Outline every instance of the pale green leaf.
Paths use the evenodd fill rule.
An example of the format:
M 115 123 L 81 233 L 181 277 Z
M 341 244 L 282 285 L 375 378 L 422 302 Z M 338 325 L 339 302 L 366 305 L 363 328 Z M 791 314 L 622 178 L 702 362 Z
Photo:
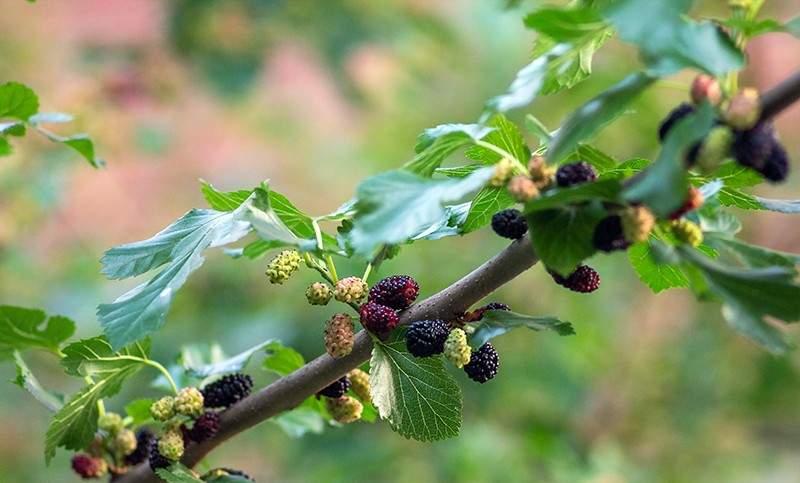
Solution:
M 152 420 L 152 416 L 150 412 L 150 408 L 155 401 L 153 399 L 145 398 L 139 398 L 141 399 L 136 399 L 128 403 L 125 407 L 125 412 L 127 416 L 131 418 L 131 425 L 135 427 L 148 423 Z
M 515 204 L 515 200 L 509 194 L 506 187 L 498 187 L 486 186 L 479 191 L 475 197 L 471 205 L 466 219 L 461 228 L 461 233 L 469 233 L 481 228 L 489 223 L 494 214 Z
M 39 402 L 49 410 L 53 412 L 60 410 L 63 405 L 63 397 L 45 389 L 31 371 L 20 355 L 18 351 L 13 352 L 16 369 L 16 377 L 11 382 L 26 390 Z
M 573 335 L 575 332 L 571 323 L 560 320 L 554 317 L 544 316 L 530 316 L 503 310 L 491 310 L 484 312 L 481 321 L 474 325 L 475 330 L 470 337 L 469 343 L 475 349 L 479 348 L 484 344 L 494 338 L 521 327 L 536 331 L 551 330 L 562 336 Z
M 782 200 L 768 199 L 760 197 L 754 197 L 755 201 L 760 204 L 763 209 L 788 214 L 795 214 L 800 213 L 800 200 Z
M 39 101 L 37 96 L 33 90 L 23 84 L 16 82 L 6 82 L 0 86 L 0 119 L 7 118 L 13 118 L 25 121 L 31 116 L 37 113 L 39 108 Z
M 48 319 L 45 313 L 41 310 L 3 305 L 0 309 L 0 350 L 7 349 L 24 350 L 30 348 L 44 349 L 53 352 L 58 352 L 60 345 L 75 333 L 75 323 L 66 317 L 58 316 L 52 316 Z
M 510 154 L 521 163 L 526 164 L 530 156 L 530 152 L 518 127 L 502 114 L 497 114 L 486 124 L 494 129 L 483 138 L 484 142 L 494 145 Z M 465 156 L 470 159 L 479 161 L 485 164 L 493 164 L 499 161 L 502 156 L 498 153 L 492 150 L 482 146 L 474 146 L 466 151 Z
M 271 341 L 266 348 L 267 354 L 263 362 L 263 368 L 274 372 L 280 376 L 285 376 L 294 371 L 300 368 L 305 364 L 305 360 L 301 354 L 292 348 L 285 346 L 278 341 Z
M 658 260 L 652 253 L 650 244 L 647 241 L 635 244 L 628 248 L 627 253 L 630 264 L 641 280 L 644 283 L 655 293 L 671 288 L 680 287 L 689 287 L 689 281 L 678 266 Z
M 248 349 L 236 355 L 226 359 L 206 364 L 197 364 L 185 359 L 183 361 L 183 366 L 188 372 L 190 376 L 200 379 L 221 374 L 241 371 L 249 362 L 253 355 L 262 350 L 270 351 L 269 347 L 276 341 L 271 340 L 267 340 Z

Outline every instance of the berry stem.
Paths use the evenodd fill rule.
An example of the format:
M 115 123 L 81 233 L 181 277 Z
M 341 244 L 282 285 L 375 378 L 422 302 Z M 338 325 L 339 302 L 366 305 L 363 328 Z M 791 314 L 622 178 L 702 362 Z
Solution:
M 370 275 L 373 268 L 373 263 L 369 262 L 366 267 L 363 276 L 361 277 L 366 283 Z
M 325 254 L 325 262 L 328 270 L 332 278 L 332 282 L 334 285 L 339 281 L 338 277 L 334 262 L 330 254 Z
M 179 390 L 174 380 L 168 370 L 161 364 L 156 361 L 148 359 L 141 359 L 142 363 L 150 366 L 158 370 L 167 380 L 170 385 L 173 392 L 177 395 Z
M 501 148 L 490 143 L 486 142 L 482 140 L 475 140 L 474 143 L 475 145 L 483 147 L 496 153 L 505 158 L 507 158 L 514 163 L 517 174 L 523 174 L 527 172 L 527 168 L 513 155 L 507 151 Z

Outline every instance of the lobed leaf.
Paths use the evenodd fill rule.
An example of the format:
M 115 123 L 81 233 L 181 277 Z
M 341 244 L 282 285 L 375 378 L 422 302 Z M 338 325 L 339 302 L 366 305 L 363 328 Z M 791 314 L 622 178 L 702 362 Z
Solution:
M 627 251 L 627 256 L 632 267 L 643 283 L 644 283 L 655 293 L 671 288 L 682 287 L 689 287 L 689 281 L 678 266 L 674 264 L 664 262 L 653 255 L 649 242 L 641 242 L 630 246 Z
M 33 309 L 3 305 L 0 308 L 0 351 L 21 350 L 32 348 L 42 349 L 57 353 L 62 343 L 71 337 L 75 331 L 75 323 L 66 317 L 58 316 L 52 316 L 48 319 L 44 311 Z
M 430 177 L 446 158 L 460 148 L 473 144 L 475 140 L 482 139 L 491 132 L 492 128 L 477 124 L 444 124 L 425 130 L 419 137 L 415 150 L 416 156 L 404 165 L 403 169 L 415 174 L 426 177 Z
M 6 82 L 0 86 L 0 119 L 7 118 L 12 118 L 24 121 L 38 112 L 39 106 L 39 102 L 38 97 L 32 89 L 18 82 Z

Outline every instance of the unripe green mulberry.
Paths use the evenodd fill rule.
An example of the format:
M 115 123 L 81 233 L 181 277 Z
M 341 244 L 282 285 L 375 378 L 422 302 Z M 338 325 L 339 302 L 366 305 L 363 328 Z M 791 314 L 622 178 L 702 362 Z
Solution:
M 494 172 L 489 182 L 489 185 L 495 187 L 501 187 L 505 186 L 513 175 L 514 165 L 510 159 L 504 157 L 495 165 Z
M 314 282 L 306 289 L 306 298 L 311 305 L 327 305 L 331 299 L 333 295 L 331 288 L 327 284 L 320 282 Z
M 135 433 L 129 429 L 123 429 L 118 433 L 114 439 L 113 444 L 114 449 L 120 454 L 124 456 L 130 455 L 132 453 L 137 449 L 137 438 Z
M 730 128 L 726 126 L 720 126 L 711 130 L 703 142 L 698 153 L 696 160 L 699 167 L 707 172 L 714 171 L 730 154 L 734 136 Z
M 150 412 L 153 418 L 158 421 L 167 421 L 175 415 L 175 399 L 170 396 L 165 396 L 153 403 L 150 408 Z
M 351 383 L 351 388 L 362 401 L 371 402 L 371 398 L 369 374 L 360 369 L 356 368 L 348 373 L 348 377 Z
M 168 430 L 159 438 L 157 448 L 159 453 L 165 458 L 172 461 L 178 461 L 183 456 L 184 450 L 184 443 L 182 435 L 179 430 Z
M 98 417 L 98 428 L 111 434 L 116 434 L 124 428 L 123 418 L 118 414 L 112 412 L 108 412 Z
M 444 353 L 447 358 L 455 367 L 460 368 L 469 363 L 471 355 L 471 349 L 467 342 L 466 334 L 463 329 L 458 328 L 451 331 L 444 345 Z
M 174 410 L 179 414 L 190 416 L 197 416 L 203 412 L 204 400 L 202 393 L 197 388 L 191 387 L 187 387 L 180 390 L 180 391 L 174 400 Z
M 337 398 L 325 398 L 326 409 L 333 419 L 341 423 L 350 423 L 360 419 L 363 409 L 362 403 L 350 396 L 344 396 Z
M 672 231 L 676 238 L 683 243 L 696 247 L 702 243 L 703 239 L 703 234 L 699 225 L 687 219 L 680 219 L 672 221 L 671 226 Z
M 655 224 L 655 218 L 652 212 L 647 208 L 643 206 L 631 206 L 623 210 L 620 216 L 622 224 L 624 238 L 631 243 L 636 243 L 646 240 Z
M 353 302 L 358 303 L 364 300 L 368 294 L 368 285 L 361 278 L 355 277 L 348 277 L 337 281 L 334 291 L 334 296 L 339 302 L 349 303 Z
M 327 321 L 324 333 L 324 341 L 326 350 L 329 355 L 334 358 L 340 358 L 349 354 L 352 350 L 355 338 L 355 327 L 351 317 L 346 314 L 340 313 L 335 315 Z
M 290 278 L 290 276 L 299 269 L 302 260 L 300 254 L 294 250 L 283 250 L 269 262 L 266 273 L 271 283 L 276 284 L 281 284 Z
M 731 100 L 725 115 L 726 122 L 732 127 L 738 130 L 746 130 L 755 126 L 761 114 L 760 96 L 757 90 L 752 88 L 744 88 L 737 93 Z

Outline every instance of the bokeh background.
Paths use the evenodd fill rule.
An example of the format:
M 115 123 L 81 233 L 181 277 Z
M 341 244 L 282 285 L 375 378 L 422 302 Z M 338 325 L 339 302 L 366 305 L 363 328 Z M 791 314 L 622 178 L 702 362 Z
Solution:
M 76 113 L 76 128 L 91 133 L 109 167 L 95 172 L 72 152 L 31 135 L 15 144 L 16 154 L 0 161 L 0 302 L 42 308 L 77 319 L 81 337 L 98 333 L 95 305 L 112 300 L 133 284 L 106 281 L 99 273 L 99 256 L 108 247 L 148 237 L 191 208 L 203 206 L 198 178 L 224 189 L 249 188 L 265 179 L 310 214 L 327 213 L 349 197 L 360 180 L 410 159 L 415 138 L 422 129 L 444 122 L 474 122 L 486 98 L 505 90 L 517 69 L 528 61 L 534 36 L 522 27 L 521 17 L 535 1 L 469 0 L 226 0 L 84 0 L 27 2 L 3 0 L 0 18 L 0 79 L 26 82 L 40 94 L 43 109 Z M 244 468 L 261 482 L 685 482 L 797 482 L 800 470 L 800 358 L 770 356 L 726 328 L 715 304 L 697 304 L 685 290 L 653 295 L 636 279 L 623 254 L 592 259 L 604 278 L 600 291 L 585 297 L 560 289 L 537 266 L 493 296 L 524 313 L 554 314 L 574 323 L 579 334 L 568 338 L 523 332 L 497 340 L 503 366 L 497 379 L 480 388 L 459 375 L 466 396 L 462 437 L 430 445 L 402 439 L 383 424 L 357 424 L 292 440 L 271 422 L 240 436 L 209 456 L 209 464 Z M 263 275 L 265 261 L 232 260 L 216 250 L 176 297 L 165 328 L 154 341 L 154 358 L 171 363 L 182 345 L 218 341 L 231 354 L 274 336 L 311 358 L 322 351 L 321 326 L 331 309 L 307 306 L 302 292 L 314 276 L 307 270 L 282 287 L 270 286 Z M 41 452 L 49 415 L 20 389 L 8 384 L 0 387 L 0 482 L 75 482 L 65 451 L 46 469 Z M 409 273 L 421 280 L 423 297 L 441 289 L 503 247 L 503 241 L 484 230 L 465 237 L 413 244 L 381 269 L 381 274 Z M 690 72 L 657 84 L 596 142 L 619 159 L 657 154 L 656 125 L 664 113 L 685 98 Z M 537 101 L 530 110 L 552 128 L 571 110 L 638 66 L 633 49 L 614 41 L 596 56 L 594 76 L 572 91 Z M 775 33 L 752 42 L 743 83 L 767 88 L 800 66 L 800 41 Z M 777 249 L 800 252 L 800 229 L 788 215 L 739 213 L 746 221 L 743 238 Z M 68 394 L 80 385 L 60 374 L 53 358 L 33 355 L 31 365 L 46 385 Z M 800 108 L 783 114 L 778 127 L 795 160 L 800 158 Z M 155 374 L 144 372 L 109 404 L 118 410 L 131 398 L 159 394 L 146 387 Z M 798 0 L 768 1 L 765 13 L 785 20 L 800 11 Z M 800 172 L 784 186 L 760 190 L 770 197 L 799 197 Z M 700 2 L 697 12 L 722 15 L 723 1 Z M 255 361 L 249 370 L 262 385 L 271 379 Z M 343 263 L 339 273 L 361 273 L 362 265 Z M 13 368 L 3 365 L 0 378 L 13 378 Z

